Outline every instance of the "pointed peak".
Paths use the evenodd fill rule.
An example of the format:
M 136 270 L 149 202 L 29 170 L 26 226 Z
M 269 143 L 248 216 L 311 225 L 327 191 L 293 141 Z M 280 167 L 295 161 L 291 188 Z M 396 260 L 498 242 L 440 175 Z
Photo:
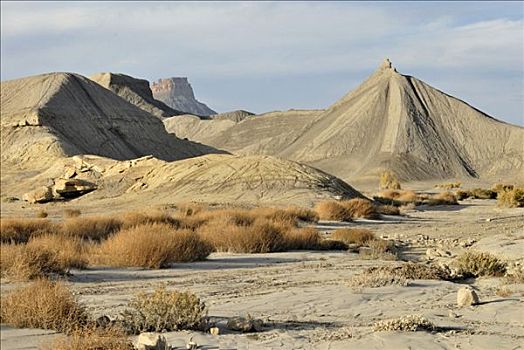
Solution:
M 388 59 L 390 58 L 385 58 L 384 60 L 379 67 L 378 71 L 391 70 L 397 72 L 396 68 L 394 66 L 393 68 L 392 62 Z

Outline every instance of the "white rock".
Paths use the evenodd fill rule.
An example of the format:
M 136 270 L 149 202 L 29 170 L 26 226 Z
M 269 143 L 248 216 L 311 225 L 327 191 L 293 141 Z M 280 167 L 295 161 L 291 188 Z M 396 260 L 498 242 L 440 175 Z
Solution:
M 458 290 L 457 295 L 457 303 L 459 307 L 475 305 L 479 303 L 479 299 L 477 293 L 470 287 L 463 287 Z
M 150 332 L 146 333 L 141 333 L 138 337 L 136 344 L 136 348 L 139 350 L 169 350 L 170 348 L 168 345 L 165 337 L 158 333 L 153 333 Z

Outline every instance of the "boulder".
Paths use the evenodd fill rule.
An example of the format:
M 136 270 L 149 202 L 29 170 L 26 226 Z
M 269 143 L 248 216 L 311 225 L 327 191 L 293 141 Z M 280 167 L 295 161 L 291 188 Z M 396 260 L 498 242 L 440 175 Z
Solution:
M 62 197 L 67 198 L 74 198 L 92 191 L 96 189 L 97 185 L 88 181 L 80 179 L 72 178 L 67 179 L 61 178 L 56 180 L 53 188 L 55 193 Z
M 136 348 L 139 350 L 169 350 L 170 348 L 167 343 L 166 338 L 158 333 L 148 332 L 146 333 L 141 333 L 138 337 L 136 344 Z
M 227 329 L 234 331 L 247 332 L 257 332 L 262 330 L 263 326 L 263 321 L 259 319 L 254 319 L 250 317 L 246 318 L 242 317 L 234 317 L 227 322 Z
M 457 303 L 459 307 L 475 305 L 479 303 L 479 299 L 477 293 L 470 287 L 463 287 L 458 290 L 457 297 Z
M 33 191 L 29 192 L 28 192 L 23 195 L 23 200 L 28 202 L 31 203 L 43 203 L 48 202 L 53 200 L 54 196 L 53 197 L 53 192 L 51 188 L 47 186 L 43 186 Z

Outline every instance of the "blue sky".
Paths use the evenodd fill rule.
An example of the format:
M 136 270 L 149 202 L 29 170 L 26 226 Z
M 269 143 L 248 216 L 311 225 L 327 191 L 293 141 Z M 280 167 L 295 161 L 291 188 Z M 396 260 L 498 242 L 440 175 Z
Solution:
M 271 110 L 297 108 L 325 108 L 356 86 L 371 73 L 385 57 L 389 57 L 401 73 L 414 76 L 441 90 L 462 99 L 496 118 L 524 126 L 524 4 L 520 2 L 203 2 L 195 3 L 147 2 L 1 2 L 1 80 L 54 71 L 71 71 L 86 75 L 104 71 L 119 72 L 150 80 L 173 76 L 188 76 L 198 99 L 220 112 L 237 109 L 245 109 L 259 113 Z

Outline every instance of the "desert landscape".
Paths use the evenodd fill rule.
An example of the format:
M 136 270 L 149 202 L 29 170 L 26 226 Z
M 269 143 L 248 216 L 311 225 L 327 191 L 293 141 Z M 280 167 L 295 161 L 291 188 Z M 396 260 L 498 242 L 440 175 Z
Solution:
M 0 270 L 1 274 L 0 345 L 3 350 L 28 349 L 80 350 L 261 349 L 522 349 L 524 345 L 524 128 L 492 117 L 460 99 L 405 73 L 385 57 L 363 81 L 339 99 L 319 109 L 293 109 L 256 113 L 241 109 L 219 113 L 198 99 L 187 77 L 169 77 L 150 81 L 123 73 L 103 72 L 87 76 L 74 72 L 52 72 L 1 81 L 1 184 Z

